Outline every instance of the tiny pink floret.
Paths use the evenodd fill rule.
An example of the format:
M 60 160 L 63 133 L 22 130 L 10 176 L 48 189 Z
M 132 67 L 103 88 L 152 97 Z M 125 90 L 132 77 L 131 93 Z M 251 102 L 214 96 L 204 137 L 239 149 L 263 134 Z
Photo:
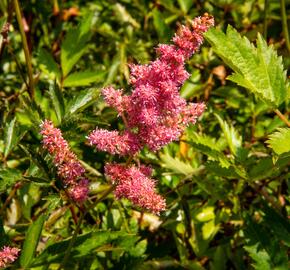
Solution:
M 17 259 L 20 251 L 20 249 L 14 247 L 4 246 L 0 252 L 0 268 L 2 268 L 6 267 Z

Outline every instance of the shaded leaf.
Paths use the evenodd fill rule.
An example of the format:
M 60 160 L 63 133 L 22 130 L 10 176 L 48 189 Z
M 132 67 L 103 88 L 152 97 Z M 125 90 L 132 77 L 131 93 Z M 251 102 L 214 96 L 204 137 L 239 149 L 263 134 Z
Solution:
M 91 31 L 90 31 L 92 23 L 92 15 L 85 17 L 81 23 L 80 23 L 77 28 L 70 29 L 66 35 L 61 47 L 61 65 L 62 69 L 63 77 L 66 77 L 74 66 L 83 55 L 86 52 L 87 48 L 86 44 L 89 40 L 91 36 Z
M 40 67 L 41 70 L 47 74 L 53 79 L 57 78 L 59 80 L 61 76 L 60 77 L 60 72 L 59 68 L 52 55 L 44 49 L 42 48 L 41 47 L 38 53 L 38 60 Z
M 265 227 L 260 224 L 253 222 L 249 216 L 247 219 L 247 225 L 245 230 L 246 242 L 244 249 L 248 252 L 250 256 L 253 260 L 253 267 L 258 270 L 270 269 L 288 269 L 288 262 L 287 258 L 286 251 L 282 249 L 278 242 L 269 232 Z
M 6 190 L 6 189 L 22 179 L 22 173 L 20 170 L 13 168 L 7 168 L 3 169 L 0 169 L 0 190 L 1 192 Z
M 13 118 L 10 122 L 6 124 L 6 126 L 4 130 L 4 157 L 6 158 L 11 151 L 18 143 L 25 134 L 24 132 L 20 132 L 18 127 L 17 126 L 16 122 L 16 118 Z
M 51 101 L 53 107 L 60 125 L 63 116 L 64 115 L 65 107 L 63 96 L 61 91 L 55 82 L 54 84 L 50 84 L 49 90 L 49 94 Z
M 115 248 L 121 247 L 125 251 L 130 251 L 133 247 L 138 239 L 138 237 L 134 235 L 116 231 L 99 231 L 95 232 L 92 232 L 78 236 L 75 242 L 75 244 L 70 255 L 70 258 L 73 259 L 81 258 L 90 254 L 93 252 L 102 251 L 102 247 L 104 247 L 104 251 L 107 250 L 112 250 Z M 69 239 L 62 241 L 58 242 L 49 246 L 34 260 L 33 265 L 34 266 L 40 265 L 57 261 L 64 256 L 65 249 L 67 250 L 70 240 Z M 106 245 L 111 244 L 108 246 Z

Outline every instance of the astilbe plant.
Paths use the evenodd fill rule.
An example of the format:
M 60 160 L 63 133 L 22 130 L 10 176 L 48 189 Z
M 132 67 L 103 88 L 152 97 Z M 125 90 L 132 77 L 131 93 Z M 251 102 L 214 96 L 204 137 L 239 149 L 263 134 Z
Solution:
M 125 127 L 124 131 L 112 131 L 96 128 L 88 137 L 90 144 L 96 146 L 98 150 L 105 151 L 111 154 L 117 154 L 121 156 L 134 156 L 146 145 L 151 151 L 157 151 L 163 146 L 179 138 L 184 130 L 190 123 L 194 124 L 205 108 L 205 103 L 187 103 L 185 99 L 180 96 L 179 89 L 189 76 L 185 68 L 185 63 L 199 48 L 203 41 L 203 35 L 214 23 L 214 18 L 206 14 L 194 19 L 189 26 L 182 26 L 172 39 L 174 44 L 170 45 L 161 44 L 156 49 L 158 56 L 156 60 L 146 65 L 130 64 L 131 74 L 130 79 L 133 89 L 131 94 L 126 95 L 122 89 L 116 90 L 112 87 L 103 88 L 102 94 L 107 104 L 117 110 L 118 115 L 122 117 Z M 166 208 L 165 200 L 155 192 L 155 181 L 150 178 L 151 173 L 149 169 L 143 166 L 137 166 L 129 164 L 124 165 L 112 163 L 105 166 L 105 173 L 116 187 L 115 194 L 117 198 L 126 198 L 132 201 L 137 206 L 158 214 Z
M 0 268 L 4 268 L 6 267 L 17 259 L 20 251 L 20 249 L 14 247 L 4 246 L 0 251 Z

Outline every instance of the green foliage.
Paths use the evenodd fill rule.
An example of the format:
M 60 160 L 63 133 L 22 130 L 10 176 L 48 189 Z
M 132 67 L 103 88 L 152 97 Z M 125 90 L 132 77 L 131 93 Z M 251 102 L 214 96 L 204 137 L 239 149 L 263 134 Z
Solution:
M 277 107 L 287 99 L 288 93 L 286 82 L 286 74 L 282 62 L 282 58 L 277 56 L 277 52 L 272 47 L 267 45 L 266 41 L 258 33 L 257 44 L 257 48 L 245 37 L 242 38 L 238 32 L 232 27 L 228 25 L 226 34 L 216 29 L 212 29 L 205 34 L 205 37 L 212 46 L 216 54 L 223 59 L 223 60 L 235 73 L 229 76 L 228 79 L 248 89 L 271 107 Z
M 93 15 L 89 15 L 80 23 L 78 27 L 74 29 L 70 29 L 66 35 L 65 39 L 63 41 L 61 48 L 61 60 L 62 74 L 65 79 L 74 66 L 87 50 L 87 46 L 86 45 L 89 40 L 91 36 L 91 28 Z
M 195 269 L 202 270 L 289 269 L 288 258 L 290 243 L 290 199 L 289 164 L 290 160 L 289 129 L 276 113 L 278 109 L 289 119 L 289 89 L 285 70 L 289 70 L 290 56 L 281 15 L 280 1 L 227 0 L 213 1 L 168 0 L 150 1 L 82 1 L 78 0 L 56 1 L 20 1 L 33 68 L 35 95 L 28 96 L 26 64 L 21 37 L 9 1 L 0 1 L 0 30 L 8 20 L 12 25 L 8 34 L 8 43 L 3 43 L 3 34 L 0 35 L 0 97 L 0 250 L 4 244 L 21 248 L 20 258 L 10 265 L 8 269 L 58 269 L 64 261 L 64 269 Z M 158 192 L 166 198 L 167 210 L 159 216 L 141 211 L 126 200 L 117 200 L 110 190 L 111 181 L 104 176 L 104 165 L 108 162 L 128 162 L 125 157 L 112 156 L 89 147 L 86 137 L 96 126 L 112 130 L 127 130 L 116 111 L 106 105 L 100 94 L 102 88 L 111 84 L 117 89 L 124 89 L 125 94 L 130 92 L 130 63 L 147 64 L 156 57 L 155 49 L 159 43 L 171 43 L 170 39 L 180 24 L 190 24 L 191 19 L 206 12 L 214 16 L 216 24 L 206 35 L 206 41 L 186 64 L 190 76 L 179 92 L 189 102 L 205 102 L 207 108 L 194 126 L 189 126 L 178 142 L 173 142 L 157 152 L 142 151 L 133 158 L 133 163 L 151 165 Z M 91 182 L 89 200 L 80 206 L 68 200 L 65 188 L 53 163 L 53 158 L 42 147 L 39 125 L 45 119 L 53 120 L 86 170 L 85 176 Z M 73 236 L 78 226 L 80 231 L 74 240 Z M 227 29 L 225 35 L 220 29 Z M 77 224 L 83 214 L 83 221 Z
M 290 151 L 290 128 L 279 128 L 278 131 L 274 132 L 273 134 L 269 135 L 269 139 L 267 142 L 272 149 L 273 149 L 276 154 L 280 155 L 282 154 Z
M 83 72 L 78 72 L 70 74 L 64 81 L 63 86 L 66 87 L 86 86 L 94 82 L 99 82 L 103 80 L 105 76 L 105 72 L 96 71 L 96 72 L 85 71 Z
M 41 233 L 44 222 L 46 218 L 46 216 L 45 215 L 41 215 L 34 223 L 30 225 L 27 231 L 20 258 L 20 265 L 25 269 L 30 266 L 30 264 L 34 256 Z
M 0 192 L 2 192 L 6 190 L 6 189 L 22 179 L 22 174 L 19 170 L 11 168 L 5 168 L 0 169 Z

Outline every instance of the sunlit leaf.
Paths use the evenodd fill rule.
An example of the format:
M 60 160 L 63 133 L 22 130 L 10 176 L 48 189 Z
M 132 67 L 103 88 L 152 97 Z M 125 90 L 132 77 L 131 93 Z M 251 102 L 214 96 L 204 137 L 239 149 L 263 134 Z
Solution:
M 71 74 L 64 80 L 63 85 L 65 87 L 69 87 L 86 86 L 91 84 L 92 83 L 97 83 L 104 80 L 106 72 L 98 71 L 85 71 L 81 72 L 76 72 Z
M 269 139 L 267 142 L 272 149 L 273 149 L 276 154 L 280 155 L 282 154 L 290 151 L 290 128 L 278 128 L 278 131 L 275 132 L 270 135 L 269 134 Z
M 271 107 L 277 107 L 287 99 L 287 92 L 286 73 L 283 66 L 281 57 L 278 57 L 277 53 L 272 46 L 267 46 L 266 42 L 259 33 L 257 40 L 257 48 L 254 47 L 246 37 L 241 37 L 239 33 L 232 27 L 228 26 L 226 34 L 225 34 L 219 30 L 212 28 L 204 35 L 208 41 L 212 46 L 216 54 L 223 59 L 225 63 L 233 69 L 234 73 L 227 78 L 246 88 L 265 102 Z
M 20 260 L 20 265 L 25 268 L 27 268 L 30 264 L 35 255 L 36 250 L 39 240 L 44 222 L 46 218 L 46 215 L 40 215 L 36 221 L 31 224 L 26 234 L 25 239 L 21 253 Z

